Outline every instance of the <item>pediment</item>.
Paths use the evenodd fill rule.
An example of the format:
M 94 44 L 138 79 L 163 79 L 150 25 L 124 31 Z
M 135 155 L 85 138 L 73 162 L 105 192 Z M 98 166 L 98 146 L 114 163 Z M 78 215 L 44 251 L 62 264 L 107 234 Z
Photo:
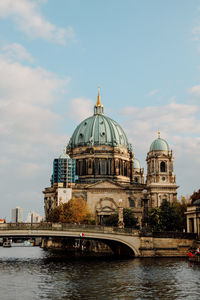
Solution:
M 118 183 L 114 182 L 110 180 L 106 180 L 104 181 L 100 181 L 93 184 L 87 186 L 86 188 L 89 189 L 120 189 L 118 190 L 124 189 L 124 186 L 123 186 Z

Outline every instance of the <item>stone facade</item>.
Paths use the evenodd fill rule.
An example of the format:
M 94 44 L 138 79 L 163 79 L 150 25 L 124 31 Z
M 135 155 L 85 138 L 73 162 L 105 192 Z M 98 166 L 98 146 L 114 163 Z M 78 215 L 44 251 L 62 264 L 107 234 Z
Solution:
M 123 130 L 120 125 L 108 117 L 104 116 L 104 109 L 100 99 L 100 94 L 98 94 L 97 103 L 94 108 L 94 115 L 86 119 L 79 124 L 75 130 L 71 138 L 67 147 L 67 152 L 70 157 L 76 161 L 76 173 L 78 179 L 72 189 L 72 197 L 77 198 L 82 198 L 87 202 L 91 212 L 95 215 L 97 224 L 101 224 L 103 218 L 105 218 L 109 215 L 119 211 L 120 204 L 124 208 L 132 208 L 141 225 L 143 210 L 143 190 L 147 190 L 148 207 L 159 207 L 164 199 L 173 202 L 177 194 L 176 178 L 174 174 L 173 165 L 174 156 L 166 141 L 160 138 L 160 132 L 157 139 L 151 145 L 146 159 L 147 163 L 147 172 L 146 183 L 144 176 L 144 171 L 139 162 L 135 157 L 131 146 Z M 47 217 L 51 209 L 58 205 L 57 196 L 58 192 L 57 187 L 52 186 L 44 190 L 45 200 L 45 216 Z
M 65 203 L 69 201 L 72 197 L 72 184 L 71 187 L 64 187 L 63 183 L 54 183 L 56 184 L 52 184 L 52 186 L 47 188 L 43 191 L 44 195 L 44 204 L 45 218 L 47 218 L 47 217 L 51 211 L 53 209 L 57 206 L 61 204 L 61 203 Z
M 124 185 L 112 181 L 106 180 L 104 181 L 100 181 L 96 183 L 87 185 L 76 184 L 74 188 L 73 187 L 73 192 L 72 196 L 75 198 L 82 198 L 87 201 L 91 211 L 93 212 L 96 218 L 97 223 L 100 224 L 102 223 L 102 219 L 118 211 L 121 204 L 123 208 L 131 208 L 134 212 L 140 223 L 141 223 L 142 214 L 143 208 L 142 203 L 142 199 L 143 195 L 142 192 L 145 186 L 146 185 L 142 184 Z
M 186 213 L 187 223 L 187 232 L 190 233 L 196 233 L 200 238 L 200 199 L 195 201 L 194 202 L 194 203 L 188 206 L 187 209 Z

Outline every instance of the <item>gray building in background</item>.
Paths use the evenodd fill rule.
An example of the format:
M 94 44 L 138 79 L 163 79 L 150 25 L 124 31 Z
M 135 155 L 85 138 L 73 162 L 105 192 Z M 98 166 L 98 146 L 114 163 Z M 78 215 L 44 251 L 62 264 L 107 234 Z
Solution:
M 12 211 L 12 216 L 11 221 L 12 223 L 16 223 L 23 222 L 23 209 L 19 207 L 15 207 L 17 208 L 13 208 Z

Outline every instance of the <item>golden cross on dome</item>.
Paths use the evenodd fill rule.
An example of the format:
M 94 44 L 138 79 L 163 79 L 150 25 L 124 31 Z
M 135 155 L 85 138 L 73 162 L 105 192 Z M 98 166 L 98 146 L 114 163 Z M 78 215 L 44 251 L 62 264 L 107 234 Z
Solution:
M 158 138 L 160 138 L 160 130 L 158 130 Z

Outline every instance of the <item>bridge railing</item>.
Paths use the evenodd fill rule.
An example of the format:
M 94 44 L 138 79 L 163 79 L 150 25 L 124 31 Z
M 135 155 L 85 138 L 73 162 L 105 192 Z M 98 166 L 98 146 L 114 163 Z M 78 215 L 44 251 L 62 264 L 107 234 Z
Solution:
M 0 231 L 19 230 L 40 230 L 61 231 L 67 231 L 72 230 L 70 231 L 75 231 L 79 230 L 81 232 L 87 231 L 100 232 L 107 233 L 105 232 L 114 233 L 134 234 L 138 234 L 139 231 L 135 229 L 131 228 L 123 228 L 113 227 L 101 226 L 82 224 L 78 224 L 58 223 L 43 222 L 41 223 L 8 223 L 0 224 Z

